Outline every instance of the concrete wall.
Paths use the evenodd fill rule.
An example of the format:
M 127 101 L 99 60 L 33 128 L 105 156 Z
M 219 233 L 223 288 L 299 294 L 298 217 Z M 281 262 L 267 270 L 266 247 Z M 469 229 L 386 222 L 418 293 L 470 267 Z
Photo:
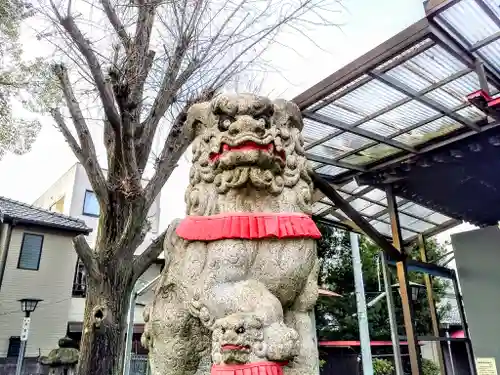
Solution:
M 58 340 L 66 334 L 68 313 L 71 301 L 71 295 L 74 267 L 61 267 L 61 264 L 75 265 L 77 257 L 72 244 L 72 236 L 62 232 L 46 231 L 39 228 L 15 227 L 12 232 L 4 277 L 0 292 L 0 357 L 6 357 L 10 336 L 20 336 L 21 325 L 24 315 L 20 310 L 20 304 L 18 300 L 22 298 L 39 298 L 43 300 L 32 315 L 30 332 L 27 349 L 27 356 L 46 355 L 52 349 L 57 347 Z M 17 266 L 24 232 L 44 235 L 39 269 L 37 271 L 18 269 Z
M 77 169 L 78 164 L 75 164 L 59 179 L 41 196 L 34 202 L 35 206 L 47 209 L 50 209 L 51 206 L 62 197 L 64 197 L 64 207 L 61 213 L 66 215 L 71 216 L 71 203 L 73 199 L 73 191 L 72 187 L 74 186 L 76 177 Z
M 499 317 L 500 307 L 500 231 L 498 227 L 494 226 L 456 234 L 451 237 L 464 301 L 466 315 L 469 325 L 473 349 L 475 357 L 496 357 L 497 368 L 500 364 L 500 347 L 499 343 L 500 331 Z

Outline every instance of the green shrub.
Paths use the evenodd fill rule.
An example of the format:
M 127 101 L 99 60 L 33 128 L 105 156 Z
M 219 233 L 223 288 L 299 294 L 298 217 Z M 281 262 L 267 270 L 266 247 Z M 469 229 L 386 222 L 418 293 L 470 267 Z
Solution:
M 326 360 L 322 359 L 320 359 L 319 362 L 319 368 L 322 369 L 326 363 Z
M 422 375 L 440 375 L 440 370 L 439 366 L 432 361 L 428 359 L 422 359 Z
M 375 358 L 377 359 L 373 359 L 373 363 L 374 375 L 392 375 L 394 372 L 394 367 L 391 361 L 383 359 L 379 359 Z

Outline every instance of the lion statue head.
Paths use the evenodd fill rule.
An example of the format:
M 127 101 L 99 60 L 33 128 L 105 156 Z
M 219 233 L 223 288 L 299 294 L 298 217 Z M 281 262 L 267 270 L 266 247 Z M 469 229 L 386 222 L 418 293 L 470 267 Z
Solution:
M 261 319 L 252 313 L 234 313 L 223 318 L 216 320 L 213 328 L 212 341 L 212 359 L 214 364 L 239 364 L 252 363 L 264 361 L 287 361 L 292 360 L 298 354 L 299 342 L 299 334 L 294 330 L 287 327 L 284 323 L 276 322 L 268 326 L 264 325 Z
M 251 94 L 220 95 L 208 102 L 193 105 L 188 111 L 186 125 L 191 131 L 193 138 L 192 150 L 193 154 L 189 186 L 186 193 L 186 201 L 189 215 L 211 215 L 223 212 L 254 211 L 289 212 L 299 212 L 310 213 L 311 206 L 312 184 L 308 171 L 301 132 L 303 125 L 299 108 L 291 102 L 280 100 L 271 101 L 267 98 Z

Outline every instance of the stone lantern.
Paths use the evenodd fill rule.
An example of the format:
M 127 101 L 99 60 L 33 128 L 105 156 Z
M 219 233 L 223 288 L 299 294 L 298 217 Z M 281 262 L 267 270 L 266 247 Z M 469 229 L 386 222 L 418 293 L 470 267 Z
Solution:
M 76 366 L 79 356 L 79 351 L 75 347 L 75 342 L 66 336 L 58 341 L 59 348 L 53 350 L 46 356 L 40 358 L 41 363 L 49 367 L 48 375 L 72 375 L 76 374 Z

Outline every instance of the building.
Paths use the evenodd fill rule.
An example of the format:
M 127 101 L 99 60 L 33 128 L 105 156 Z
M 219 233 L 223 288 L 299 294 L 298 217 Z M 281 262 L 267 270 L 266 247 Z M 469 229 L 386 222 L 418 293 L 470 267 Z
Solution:
M 76 163 L 35 201 L 34 205 L 51 211 L 63 214 L 82 221 L 92 230 L 87 237 L 89 245 L 93 248 L 96 240 L 99 212 L 99 206 L 85 170 L 81 164 Z M 82 263 L 78 261 L 75 254 L 74 259 L 59 265 L 60 268 L 71 269 L 71 277 L 66 281 L 72 296 L 67 313 L 68 334 L 77 340 L 81 337 L 82 324 L 85 304 L 86 282 L 85 270 Z M 150 229 L 143 244 L 138 248 L 136 255 L 140 254 L 158 234 L 160 215 L 160 197 L 158 196 L 150 209 L 148 217 Z M 135 320 L 134 351 L 140 351 L 141 347 L 138 342 L 142 331 L 142 310 L 146 301 L 152 297 L 151 291 L 139 297 L 135 313 Z M 153 264 L 139 280 L 139 284 L 145 284 L 159 275 L 163 260 L 157 264 Z
M 30 332 L 26 353 L 28 371 L 30 366 L 36 363 L 36 358 L 57 347 L 58 340 L 66 334 L 68 323 L 68 314 L 71 309 L 72 292 L 71 288 L 77 256 L 73 248 L 72 239 L 77 235 L 91 233 L 92 229 L 87 226 L 84 221 L 1 197 L 0 199 L 0 374 L 9 374 L 13 372 L 20 345 L 21 322 L 24 316 L 18 300 L 22 298 L 37 298 L 42 299 L 32 317 Z M 68 267 L 61 267 L 64 263 Z

